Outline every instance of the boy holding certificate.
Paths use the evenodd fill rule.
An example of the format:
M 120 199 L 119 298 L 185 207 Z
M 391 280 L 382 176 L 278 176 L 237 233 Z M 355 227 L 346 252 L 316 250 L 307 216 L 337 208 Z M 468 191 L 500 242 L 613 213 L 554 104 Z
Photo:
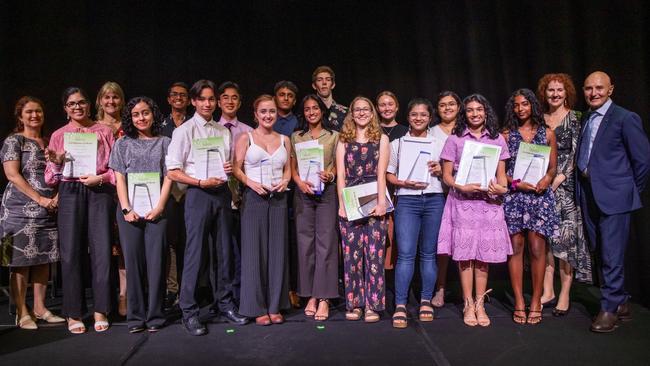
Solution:
M 514 321 L 519 324 L 539 324 L 542 319 L 542 305 L 541 301 L 546 261 L 546 247 L 548 239 L 559 234 L 559 220 L 555 207 L 555 198 L 552 190 L 548 189 L 556 174 L 557 156 L 557 148 L 555 134 L 545 123 L 539 102 L 532 91 L 528 89 L 521 89 L 514 92 L 506 105 L 506 138 L 511 158 L 507 165 L 507 174 L 510 185 L 510 192 L 506 195 L 504 204 L 505 212 L 514 252 L 508 261 L 511 282 L 515 299 Z M 528 315 L 526 315 L 523 293 L 523 253 L 526 240 L 529 246 L 533 291 Z
M 140 332 L 147 328 L 149 332 L 156 332 L 164 325 L 163 300 L 165 292 L 165 260 L 167 247 L 165 239 L 167 220 L 163 213 L 171 188 L 171 181 L 167 176 L 164 161 L 171 138 L 161 135 L 162 115 L 154 101 L 146 97 L 136 97 L 129 101 L 123 113 L 122 126 L 125 136 L 116 142 L 112 151 L 109 164 L 115 173 L 119 205 L 116 214 L 121 244 L 126 266 L 128 300 L 127 305 L 127 315 L 128 329 L 130 333 Z M 148 289 L 148 297 L 145 297 L 145 282 Z

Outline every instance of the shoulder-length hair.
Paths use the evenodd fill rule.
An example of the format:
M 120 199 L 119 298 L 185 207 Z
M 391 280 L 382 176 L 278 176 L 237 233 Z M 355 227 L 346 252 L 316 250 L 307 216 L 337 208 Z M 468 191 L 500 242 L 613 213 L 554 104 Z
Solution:
M 307 101 L 311 100 L 317 103 L 318 107 L 322 114 L 321 119 L 321 127 L 331 133 L 333 129 L 330 122 L 326 117 L 327 108 L 323 101 L 319 97 L 314 94 L 308 94 L 303 98 L 301 102 L 299 111 L 303 111 L 299 116 L 299 121 L 300 125 L 299 127 L 301 136 L 309 131 L 309 124 L 306 119 L 304 115 L 304 106 Z
M 574 83 L 573 82 L 571 76 L 565 73 L 550 73 L 542 76 L 538 82 L 537 89 L 537 98 L 541 105 L 543 112 L 549 112 L 549 107 L 545 93 L 549 83 L 552 81 L 556 81 L 562 83 L 566 92 L 565 106 L 569 109 L 573 109 L 577 99 L 577 95 Z
M 540 104 L 531 89 L 522 88 L 514 91 L 508 100 L 505 107 L 505 115 L 504 128 L 511 131 L 516 129 L 520 126 L 520 122 L 514 111 L 514 99 L 518 96 L 523 96 L 531 105 L 531 120 L 535 126 L 540 126 L 547 127 L 543 115 Z
M 21 118 L 24 107 L 25 108 L 26 104 L 32 102 L 38 104 L 43 112 L 44 114 L 44 108 L 43 104 L 41 100 L 35 97 L 31 96 L 24 96 L 19 98 L 16 103 L 14 109 L 14 114 L 16 125 L 13 132 L 18 133 L 24 131 L 24 125 L 20 118 Z
M 485 118 L 484 127 L 488 132 L 489 137 L 492 139 L 496 139 L 499 134 L 499 123 L 498 118 L 492 107 L 486 98 L 480 94 L 472 94 L 464 98 L 460 106 L 460 110 L 458 115 L 456 124 L 452 132 L 455 136 L 461 137 L 468 126 L 468 122 L 466 112 L 466 106 L 471 102 L 476 102 L 482 105 L 485 110 L 486 120 Z
M 460 114 L 462 102 L 460 97 L 455 92 L 446 90 L 439 93 L 436 99 L 434 107 L 435 112 L 432 116 L 431 127 L 441 123 L 441 119 L 440 114 L 438 109 L 438 105 L 443 98 L 448 96 L 453 98 L 456 102 L 458 106 L 458 110 L 457 119 Z
M 367 102 L 371 110 L 371 120 L 366 131 L 366 137 L 373 142 L 380 142 L 382 131 L 379 124 L 379 119 L 374 104 L 367 98 L 362 96 L 358 96 L 354 98 L 349 107 L 348 112 L 344 120 L 342 128 L 338 137 L 347 143 L 355 141 L 356 137 L 356 128 L 353 116 L 354 105 L 359 101 L 363 101 Z
M 113 81 L 109 81 L 104 83 L 98 92 L 96 99 L 96 107 L 97 111 L 96 116 L 96 120 L 100 121 L 104 119 L 105 113 L 101 104 L 101 100 L 107 93 L 111 92 L 116 94 L 120 97 L 121 101 L 119 106 L 118 115 L 119 119 L 124 108 L 125 98 L 123 90 L 119 84 Z
M 147 104 L 151 110 L 153 115 L 153 121 L 151 129 L 152 131 L 152 135 L 156 136 L 160 134 L 162 129 L 163 116 L 157 104 L 151 98 L 144 96 L 138 96 L 130 99 L 126 105 L 122 112 L 122 119 L 121 123 L 122 129 L 126 136 L 133 138 L 138 138 L 138 129 L 134 126 L 131 114 L 134 107 L 141 102 L 143 102 Z

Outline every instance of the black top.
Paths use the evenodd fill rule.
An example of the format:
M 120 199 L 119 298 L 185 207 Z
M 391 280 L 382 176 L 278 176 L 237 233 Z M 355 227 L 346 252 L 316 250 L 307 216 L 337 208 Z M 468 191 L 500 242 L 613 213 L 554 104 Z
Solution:
M 388 127 L 381 126 L 382 130 L 384 134 L 388 135 L 389 141 L 393 142 L 392 141 L 401 137 L 405 136 L 409 129 L 407 126 L 398 123 L 398 124 L 394 126 Z

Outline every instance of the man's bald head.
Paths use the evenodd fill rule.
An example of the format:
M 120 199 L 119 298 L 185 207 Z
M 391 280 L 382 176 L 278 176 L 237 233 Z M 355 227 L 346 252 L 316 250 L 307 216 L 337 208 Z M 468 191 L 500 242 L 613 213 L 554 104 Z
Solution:
M 611 78 L 604 72 L 600 71 L 596 71 L 588 75 L 584 82 L 583 89 L 586 103 L 588 104 L 591 110 L 596 110 L 606 103 L 613 91 L 614 87 L 611 82 Z

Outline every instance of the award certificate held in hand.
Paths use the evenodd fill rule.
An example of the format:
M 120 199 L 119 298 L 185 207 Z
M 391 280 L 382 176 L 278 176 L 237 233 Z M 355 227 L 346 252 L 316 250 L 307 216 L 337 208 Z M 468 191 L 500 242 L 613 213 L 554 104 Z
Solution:
M 217 178 L 223 180 L 227 180 L 227 176 L 223 168 L 223 164 L 226 162 L 225 153 L 225 144 L 222 136 L 217 136 L 192 140 L 192 149 L 195 162 L 195 178 L 200 179 Z
M 539 145 L 521 142 L 519 146 L 513 174 L 513 179 L 519 179 L 523 182 L 526 182 L 535 185 L 546 175 L 550 159 L 551 147 L 546 145 Z
M 430 176 L 428 166 L 428 161 L 438 161 L 439 157 L 440 151 L 434 151 L 433 138 L 429 137 L 423 137 L 425 138 L 405 136 L 402 139 L 399 151 L 398 172 L 398 180 L 425 183 L 430 183 Z
M 487 190 L 490 180 L 495 177 L 501 151 L 501 146 L 499 146 L 471 141 L 465 141 L 458 170 L 456 174 L 455 182 L 460 185 L 475 184 L 479 184 L 481 188 Z
M 64 134 L 64 145 L 65 155 L 63 172 L 63 176 L 69 178 L 77 178 L 82 176 L 95 175 L 97 162 L 97 135 L 94 133 L 76 133 L 70 132 Z
M 160 191 L 161 187 L 160 183 L 161 177 L 159 172 L 149 172 L 145 173 L 129 173 L 127 176 L 129 201 L 134 212 L 141 217 L 145 217 L 158 203 L 160 199 Z
M 296 152 L 297 162 L 300 178 L 304 181 L 313 183 L 313 189 L 316 194 L 320 194 L 324 189 L 323 184 L 320 178 L 319 172 L 323 170 L 324 164 L 324 149 L 322 145 L 318 145 L 309 147 L 300 146 L 303 144 L 296 144 Z
M 352 221 L 367 217 L 368 217 L 377 204 L 377 199 L 378 195 L 377 190 L 377 182 L 367 183 L 343 188 L 342 194 L 347 218 L 348 221 Z M 387 191 L 386 193 L 386 212 L 392 212 L 394 208 Z

